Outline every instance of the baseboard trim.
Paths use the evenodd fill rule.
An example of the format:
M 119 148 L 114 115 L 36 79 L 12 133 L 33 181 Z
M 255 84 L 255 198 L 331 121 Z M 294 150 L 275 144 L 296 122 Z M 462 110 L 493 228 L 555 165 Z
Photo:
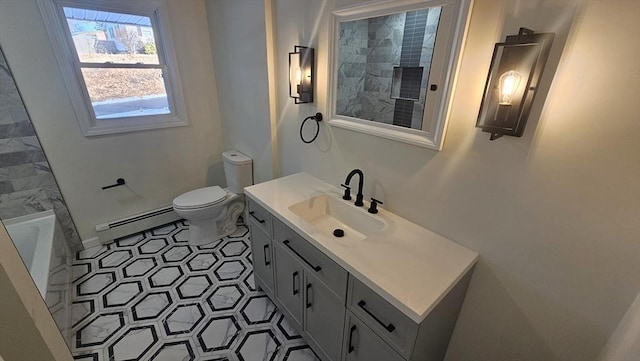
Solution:
M 98 237 L 93 237 L 82 241 L 83 248 L 85 249 L 100 245 L 102 244 L 99 239 Z

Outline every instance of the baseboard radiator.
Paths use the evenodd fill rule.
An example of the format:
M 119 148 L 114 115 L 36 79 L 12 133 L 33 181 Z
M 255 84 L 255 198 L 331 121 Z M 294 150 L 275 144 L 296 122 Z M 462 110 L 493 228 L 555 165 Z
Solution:
M 109 222 L 96 225 L 95 228 L 101 244 L 109 243 L 116 239 L 140 232 L 148 229 L 179 220 L 182 218 L 176 214 L 172 206 L 168 206 L 156 209 Z

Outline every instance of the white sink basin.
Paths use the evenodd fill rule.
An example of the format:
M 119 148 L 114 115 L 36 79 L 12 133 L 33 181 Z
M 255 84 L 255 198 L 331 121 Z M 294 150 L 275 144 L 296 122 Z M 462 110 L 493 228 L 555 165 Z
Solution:
M 354 240 L 352 241 L 363 240 L 373 233 L 380 231 L 386 225 L 383 221 L 376 219 L 374 215 L 368 214 L 364 208 L 359 208 L 336 197 L 327 194 L 323 194 L 295 204 L 289 207 L 291 211 L 300 217 L 310 225 L 312 230 L 325 235 L 346 241 Z M 344 237 L 338 237 L 334 236 L 334 230 L 339 229 L 344 231 Z

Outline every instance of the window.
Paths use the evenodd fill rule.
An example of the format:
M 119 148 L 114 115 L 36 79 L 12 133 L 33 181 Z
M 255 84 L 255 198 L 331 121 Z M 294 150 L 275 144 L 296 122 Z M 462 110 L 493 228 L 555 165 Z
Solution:
M 62 72 L 82 131 L 87 136 L 187 125 L 184 102 L 170 35 L 167 28 L 166 11 L 162 2 L 151 0 L 126 1 L 116 0 L 99 2 L 87 0 L 38 0 Z

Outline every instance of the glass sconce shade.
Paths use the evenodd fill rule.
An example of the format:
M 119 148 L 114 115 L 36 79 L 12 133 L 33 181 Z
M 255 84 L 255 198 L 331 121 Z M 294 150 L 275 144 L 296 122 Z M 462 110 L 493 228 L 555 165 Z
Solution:
M 542 33 L 536 34 L 532 30 L 521 28 L 519 34 L 507 36 L 505 42 L 496 44 L 495 46 L 476 127 L 480 127 L 483 131 L 491 133 L 491 140 L 496 139 L 503 135 L 522 136 L 538 87 L 540 79 L 546 63 L 554 36 L 554 33 Z
M 293 98 L 296 104 L 309 103 L 313 102 L 313 96 L 314 60 L 314 49 L 301 46 L 294 46 L 294 52 L 289 53 L 289 79 L 290 97 Z

